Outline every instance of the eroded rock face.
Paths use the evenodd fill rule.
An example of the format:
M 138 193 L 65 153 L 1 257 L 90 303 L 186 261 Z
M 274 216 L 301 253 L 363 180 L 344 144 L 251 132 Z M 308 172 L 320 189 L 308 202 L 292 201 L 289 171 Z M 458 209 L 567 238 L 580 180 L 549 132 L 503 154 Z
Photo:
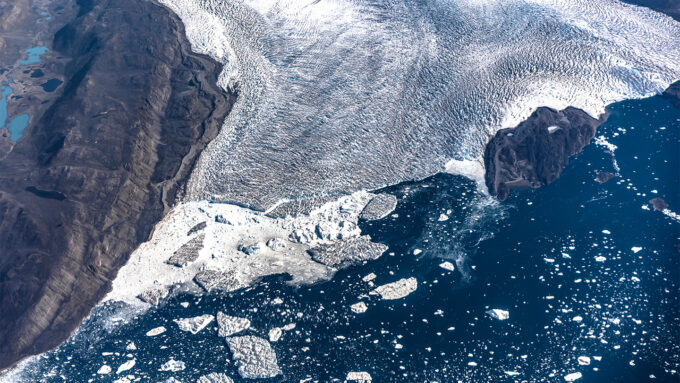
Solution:
M 276 355 L 269 342 L 264 339 L 254 336 L 242 336 L 236 337 L 225 338 L 239 371 L 240 377 L 253 379 L 258 378 L 272 378 L 282 373 L 278 365 Z
M 359 236 L 327 244 L 322 244 L 307 251 L 312 257 L 316 261 L 331 267 L 343 267 L 361 263 L 379 258 L 388 248 L 386 245 L 372 242 L 369 236 Z
M 147 239 L 153 226 L 183 193 L 185 181 L 202 149 L 215 136 L 236 97 L 215 86 L 222 67 L 207 57 L 192 53 L 181 22 L 167 10 L 149 1 L 118 0 L 82 1 L 79 14 L 55 35 L 51 50 L 71 59 L 65 67 L 59 96 L 43 114 L 33 116 L 24 136 L 0 162 L 0 331 L 0 369 L 10 366 L 23 357 L 49 349 L 64 341 L 109 289 L 111 280 L 138 244 Z
M 591 117 L 583 111 L 572 107 L 559 111 L 549 108 L 542 107 L 513 129 L 503 129 L 497 132 L 485 148 L 484 161 L 486 171 L 485 179 L 489 192 L 501 200 L 505 200 L 513 188 L 537 188 L 551 183 L 557 179 L 568 162 L 570 157 L 580 152 L 593 139 L 597 127 L 604 122 L 605 118 L 599 120 Z

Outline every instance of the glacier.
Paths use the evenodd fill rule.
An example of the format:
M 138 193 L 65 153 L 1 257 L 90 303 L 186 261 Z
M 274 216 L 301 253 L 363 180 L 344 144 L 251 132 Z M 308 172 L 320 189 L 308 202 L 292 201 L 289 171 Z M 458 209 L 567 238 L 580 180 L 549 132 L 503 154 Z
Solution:
M 283 201 L 344 194 L 422 178 L 441 171 L 461 172 L 479 180 L 479 159 L 489 138 L 501 128 L 514 127 L 540 105 L 560 109 L 573 105 L 597 117 L 607 104 L 624 99 L 645 97 L 660 92 L 680 76 L 680 24 L 668 17 L 645 8 L 610 0 L 469 0 L 455 1 L 427 0 L 160 0 L 182 19 L 193 48 L 224 63 L 219 86 L 238 89 L 240 96 L 218 137 L 205 149 L 190 180 L 186 200 L 229 201 L 264 211 Z

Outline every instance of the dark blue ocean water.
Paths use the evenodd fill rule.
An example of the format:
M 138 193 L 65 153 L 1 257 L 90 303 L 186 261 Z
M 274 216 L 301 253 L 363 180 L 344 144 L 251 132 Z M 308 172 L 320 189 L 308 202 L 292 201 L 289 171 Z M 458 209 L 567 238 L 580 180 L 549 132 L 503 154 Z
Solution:
M 269 278 L 252 288 L 231 294 L 213 294 L 202 298 L 184 294 L 170 299 L 164 306 L 136 316 L 120 304 L 99 307 L 67 343 L 26 366 L 25 381 L 67 382 L 110 381 L 129 374 L 139 381 L 164 381 L 172 377 L 183 382 L 193 382 L 199 375 L 222 371 L 241 382 L 226 346 L 212 325 L 196 335 L 180 331 L 171 319 L 221 312 L 250 318 L 253 328 L 247 332 L 267 338 L 269 328 L 295 323 L 273 346 L 284 374 L 270 382 L 343 381 L 348 371 L 368 371 L 376 382 L 564 382 L 564 375 L 580 371 L 582 378 L 576 382 L 677 382 L 680 365 L 680 221 L 650 208 L 649 199 L 663 196 L 672 211 L 680 211 L 680 111 L 660 97 L 612 104 L 609 119 L 597 132 L 617 148 L 611 155 L 604 146 L 593 144 L 576 156 L 558 181 L 547 187 L 519 192 L 500 205 L 479 192 L 471 181 L 458 176 L 438 175 L 420 182 L 397 185 L 383 190 L 399 197 L 395 213 L 381 220 L 362 224 L 362 231 L 390 248 L 378 261 L 340 271 L 332 281 L 305 287 L 288 286 L 284 277 Z M 416 276 L 419 289 L 404 299 L 388 302 L 364 295 L 372 288 L 361 278 L 374 272 L 376 285 Z M 186 362 L 187 369 L 175 373 L 158 371 L 160 366 L 171 358 Z M 602 185 L 594 181 L 595 171 L 616 172 L 615 162 L 620 169 L 619 176 Z M 484 314 L 490 307 L 509 310 L 508 321 L 497 321 Z M 360 300 L 369 304 L 366 314 L 353 314 L 348 306 Z M 115 368 L 133 357 L 136 361 L 134 368 L 118 376 Z M 147 331 L 163 324 L 169 331 L 155 337 L 144 336 Z M 446 259 L 458 264 L 453 273 L 438 267 Z M 104 363 L 114 368 L 111 374 L 102 377 L 95 373 Z M 578 357 L 590 357 L 590 365 L 579 365 Z M 437 221 L 443 212 L 451 219 Z M 134 341 L 137 350 L 125 350 Z M 274 297 L 284 301 L 273 305 Z

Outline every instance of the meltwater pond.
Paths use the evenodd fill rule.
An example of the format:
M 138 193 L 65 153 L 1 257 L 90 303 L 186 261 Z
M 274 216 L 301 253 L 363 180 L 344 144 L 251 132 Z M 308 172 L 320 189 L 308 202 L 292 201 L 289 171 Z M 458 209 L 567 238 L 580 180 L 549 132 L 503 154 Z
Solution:
M 557 382 L 573 380 L 579 382 L 677 382 L 680 365 L 680 279 L 679 224 L 676 213 L 680 206 L 678 142 L 680 138 L 680 111 L 660 97 L 612 104 L 609 121 L 598 130 L 598 141 L 575 158 L 559 180 L 546 188 L 519 192 L 500 205 L 477 191 L 473 182 L 457 176 L 438 175 L 419 182 L 401 184 L 383 190 L 398 197 L 397 209 L 384 219 L 362 224 L 362 231 L 390 248 L 378 261 L 340 271 L 330 282 L 300 287 L 288 286 L 283 278 L 270 278 L 244 291 L 198 297 L 188 294 L 172 297 L 160 307 L 138 315 L 121 304 L 100 305 L 65 345 L 25 363 L 14 377 L 20 381 L 71 382 L 104 381 L 192 381 L 211 372 L 224 372 L 238 382 L 242 381 L 224 339 L 218 336 L 214 322 L 197 334 L 181 331 L 172 320 L 220 312 L 250 319 L 251 327 L 243 333 L 268 338 L 270 329 L 292 324 L 272 346 L 283 374 L 264 382 L 342 382 L 350 371 L 366 371 L 377 382 Z M 402 299 L 385 301 L 367 293 L 376 286 L 412 276 L 418 280 L 417 290 Z M 670 206 L 665 212 L 655 211 L 648 200 L 661 196 Z M 170 360 L 185 362 L 180 371 L 161 371 L 161 366 Z M 491 309 L 507 310 L 510 318 L 500 321 L 484 313 Z M 619 174 L 602 185 L 594 180 L 596 171 Z M 361 301 L 367 305 L 366 313 L 354 313 L 349 306 Z M 152 338 L 145 333 L 162 325 L 168 330 Z M 133 359 L 134 366 L 117 374 L 119 367 Z M 454 271 L 439 265 L 446 261 L 456 266 Z

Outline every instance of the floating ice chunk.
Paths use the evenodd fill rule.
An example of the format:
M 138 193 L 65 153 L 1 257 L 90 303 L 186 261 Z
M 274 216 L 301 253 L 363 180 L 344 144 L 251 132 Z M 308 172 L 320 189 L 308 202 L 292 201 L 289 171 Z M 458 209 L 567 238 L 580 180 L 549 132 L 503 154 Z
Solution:
M 634 252 L 632 253 L 637 253 L 643 249 L 642 247 L 633 247 L 630 249 Z
M 186 367 L 185 363 L 181 361 L 177 361 L 173 359 L 170 359 L 170 360 L 163 364 L 159 369 L 159 371 L 165 371 L 176 372 L 184 370 Z
M 449 216 L 443 213 L 441 214 L 440 215 L 438 219 L 439 222 L 443 222 L 448 220 L 449 218 Z
M 280 338 L 281 337 L 283 332 L 282 328 L 278 327 L 276 327 L 271 329 L 268 333 L 269 341 L 272 342 L 277 342 Z
M 580 322 L 584 319 L 580 316 L 574 316 L 572 319 L 572 321 L 576 322 Z
M 218 335 L 224 337 L 230 336 L 247 329 L 250 328 L 250 320 L 244 318 L 227 315 L 221 312 L 218 312 L 217 315 L 218 331 Z
M 180 330 L 190 332 L 193 334 L 197 334 L 199 332 L 203 329 L 214 320 L 214 316 L 209 314 L 205 314 L 205 315 L 189 318 L 174 319 L 173 321 L 177 324 Z
M 166 330 L 167 329 L 163 326 L 160 326 L 150 330 L 145 334 L 150 337 L 159 335 L 165 332 Z
M 387 300 L 392 300 L 404 298 L 413 292 L 417 289 L 417 279 L 413 277 L 409 278 L 404 278 L 397 281 L 380 286 L 370 292 L 370 294 L 375 295 L 380 295 L 382 299 Z
M 372 378 L 370 374 L 367 372 L 360 371 L 362 372 L 348 372 L 347 376 L 346 377 L 345 382 L 367 383 L 372 383 Z
M 259 378 L 270 378 L 281 374 L 276 355 L 269 342 L 264 339 L 254 336 L 242 336 L 238 337 L 227 337 L 226 341 L 237 365 L 239 374 L 244 378 L 252 379 Z
M 596 256 L 595 259 L 596 262 L 604 262 L 606 261 L 606 257 L 602 256 Z
M 612 233 L 608 230 L 602 230 L 603 235 L 604 234 L 607 234 L 608 235 Z
M 97 374 L 104 375 L 108 374 L 112 371 L 111 367 L 107 365 L 103 365 L 97 370 Z
M 367 311 L 367 305 L 363 302 L 358 302 L 352 305 L 351 306 L 351 311 L 355 313 L 359 314 L 363 313 Z
M 129 360 L 119 366 L 116 372 L 116 374 L 120 374 L 122 372 L 127 371 L 133 368 L 136 362 L 136 360 L 134 359 L 130 359 L 132 360 Z
M 422 251 L 421 249 L 414 249 L 413 251 L 413 255 L 417 255 L 423 252 Z
M 455 267 L 452 262 L 446 261 L 441 263 L 440 262 L 439 266 L 444 269 L 450 271 L 454 271 L 455 269 Z
M 500 320 L 505 320 L 509 319 L 509 312 L 505 310 L 499 309 L 493 309 L 486 311 L 486 314 L 495 319 Z
M 360 219 L 364 219 L 369 221 L 381 219 L 385 217 L 394 210 L 397 204 L 397 198 L 390 194 L 381 193 L 377 195 L 368 202 L 362 211 L 359 216 Z
M 197 383 L 233 383 L 233 381 L 230 377 L 225 374 L 221 373 L 216 373 L 214 372 L 209 374 L 201 376 L 196 382 Z
M 369 282 L 375 279 L 376 278 L 376 274 L 374 273 L 370 273 L 368 274 L 362 278 L 362 281 L 365 282 Z
M 515 376 L 519 375 L 519 372 L 515 371 L 504 371 L 505 374 L 509 376 Z
M 547 129 L 549 133 L 550 134 L 554 133 L 559 130 L 562 129 L 558 126 L 549 126 Z
M 126 347 L 126 350 L 132 351 L 137 350 L 137 348 L 134 342 L 130 342 Z
M 590 357 L 586 356 L 579 356 L 577 359 L 579 365 L 590 365 L 591 361 Z
M 573 372 L 575 373 L 571 373 L 564 376 L 564 380 L 568 382 L 572 382 L 577 380 L 581 378 L 582 376 L 581 372 Z

